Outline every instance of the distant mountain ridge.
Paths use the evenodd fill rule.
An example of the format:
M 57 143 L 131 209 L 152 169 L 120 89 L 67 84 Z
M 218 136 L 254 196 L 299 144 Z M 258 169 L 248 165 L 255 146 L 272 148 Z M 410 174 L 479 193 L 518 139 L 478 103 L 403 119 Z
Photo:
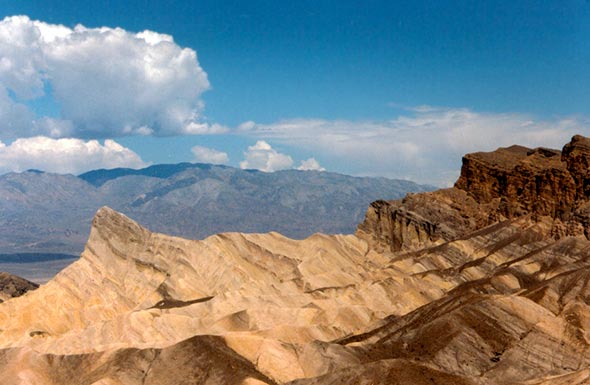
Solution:
M 287 170 L 270 173 L 253 170 L 243 170 L 225 166 L 197 163 L 154 165 L 140 170 L 123 168 L 94 170 L 77 176 L 56 174 L 31 170 L 21 173 L 9 173 L 0 176 L 0 254 L 41 253 L 79 254 L 82 250 L 96 210 L 105 205 L 138 219 L 154 230 L 188 238 L 199 239 L 216 233 L 232 231 L 249 232 L 263 232 L 276 231 L 293 238 L 304 238 L 316 232 L 333 233 L 352 233 L 362 218 L 367 206 L 376 199 L 399 199 L 409 192 L 427 191 L 434 188 L 407 181 L 382 178 L 355 177 L 326 172 Z
M 90 171 L 79 175 L 78 177 L 98 187 L 110 180 L 130 175 L 139 175 L 159 178 L 163 179 L 188 169 L 197 168 L 204 170 L 208 170 L 214 167 L 212 164 L 194 163 L 183 162 L 176 164 L 164 164 L 154 165 L 141 169 L 122 168 L 108 169 L 99 169 Z M 226 166 L 216 164 L 215 167 L 226 168 Z

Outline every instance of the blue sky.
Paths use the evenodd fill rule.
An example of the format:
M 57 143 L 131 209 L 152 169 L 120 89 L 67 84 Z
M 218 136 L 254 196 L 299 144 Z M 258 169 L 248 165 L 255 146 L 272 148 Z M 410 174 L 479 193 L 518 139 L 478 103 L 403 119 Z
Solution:
M 129 165 L 214 159 L 232 165 L 270 170 L 300 166 L 302 161 L 314 158 L 314 167 L 350 174 L 406 178 L 442 185 L 452 183 L 460 166 L 460 156 L 466 151 L 489 150 L 518 141 L 528 146 L 560 146 L 575 132 L 589 135 L 590 91 L 590 2 L 583 0 L 547 1 L 364 1 L 175 1 L 108 1 L 104 2 L 3 0 L 0 4 L 0 19 L 13 15 L 27 15 L 30 20 L 73 28 L 79 23 L 88 29 L 116 26 L 132 34 L 147 30 L 171 36 L 178 47 L 196 51 L 198 63 L 208 82 L 195 82 L 196 94 L 183 89 L 169 98 L 185 98 L 197 113 L 194 121 L 223 129 L 201 129 L 195 136 L 148 118 L 134 119 L 150 130 L 124 130 L 106 125 L 127 124 L 116 116 L 79 130 L 90 118 L 80 115 L 93 113 L 66 100 L 64 88 L 85 94 L 85 90 L 59 85 L 59 73 L 47 68 L 43 96 L 23 97 L 11 88 L 10 77 L 0 78 L 11 101 L 25 106 L 39 128 L 43 117 L 70 122 L 68 128 L 54 131 L 42 127 L 33 132 L 19 129 L 0 137 L 8 150 L 16 139 L 40 133 L 55 140 L 72 137 L 83 141 L 112 139 L 142 159 L 119 157 Z M 16 170 L 30 164 L 17 158 L 31 153 L 22 148 L 33 144 L 25 142 L 5 156 Z M 217 157 L 200 152 L 201 159 L 195 156 L 194 145 L 216 150 Z M 92 77 L 79 76 L 98 92 L 109 81 L 92 83 Z M 103 163 L 81 161 L 72 172 Z M 118 84 L 125 88 L 124 74 L 117 74 Z M 55 147 L 48 156 L 60 157 Z M 71 67 L 60 61 L 50 65 Z M 102 52 L 96 55 L 109 65 Z M 15 23 L 7 23 L 6 28 L 14 28 Z M 120 164 L 103 162 L 106 167 Z M 55 57 L 55 50 L 44 54 Z

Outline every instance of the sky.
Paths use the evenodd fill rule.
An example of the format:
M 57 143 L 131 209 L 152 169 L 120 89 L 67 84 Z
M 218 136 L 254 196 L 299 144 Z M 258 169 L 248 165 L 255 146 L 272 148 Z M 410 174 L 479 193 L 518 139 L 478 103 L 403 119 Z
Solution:
M 590 135 L 590 3 L 586 0 L 536 1 L 322 1 L 223 1 L 66 1 L 0 0 L 0 173 L 30 169 L 76 174 L 95 168 L 140 167 L 158 163 L 201 162 L 272 171 L 291 168 L 406 179 L 442 186 L 452 185 L 459 173 L 462 154 L 515 144 L 560 148 L 575 134 Z

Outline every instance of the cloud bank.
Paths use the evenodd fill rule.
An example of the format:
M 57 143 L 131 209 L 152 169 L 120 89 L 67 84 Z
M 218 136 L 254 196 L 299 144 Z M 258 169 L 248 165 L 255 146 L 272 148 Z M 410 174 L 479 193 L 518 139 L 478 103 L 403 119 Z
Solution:
M 81 25 L 72 28 L 31 20 L 25 16 L 13 16 L 0 20 L 0 139 L 11 139 L 41 135 L 54 137 L 104 138 L 131 135 L 165 135 L 218 133 L 227 130 L 222 126 L 203 123 L 201 117 L 203 106 L 201 94 L 209 88 L 207 73 L 200 67 L 195 50 L 178 46 L 171 36 L 150 31 L 132 33 L 119 28 L 87 28 Z M 57 104 L 58 116 L 37 116 L 27 104 L 37 100 Z
M 342 165 L 344 171 L 360 175 L 383 176 L 408 179 L 443 186 L 452 184 L 458 177 L 462 155 L 469 152 L 493 150 L 501 146 L 508 146 L 516 143 L 531 147 L 546 146 L 560 149 L 574 134 L 580 133 L 586 135 L 590 134 L 590 123 L 587 119 L 577 118 L 546 120 L 536 120 L 524 114 L 512 113 L 480 113 L 465 109 L 441 108 L 422 106 L 407 114 L 388 121 L 359 121 L 308 119 L 285 120 L 269 124 L 259 124 L 255 122 L 245 122 L 236 129 L 239 133 L 321 153 L 323 157 Z
M 85 141 L 80 139 L 56 139 L 45 137 L 20 138 L 9 145 L 0 142 L 0 174 L 12 171 L 20 172 L 29 169 L 38 169 L 49 172 L 78 174 L 91 169 L 125 167 L 139 168 L 147 166 L 136 153 L 112 140 L 105 140 L 103 145 L 96 140 Z

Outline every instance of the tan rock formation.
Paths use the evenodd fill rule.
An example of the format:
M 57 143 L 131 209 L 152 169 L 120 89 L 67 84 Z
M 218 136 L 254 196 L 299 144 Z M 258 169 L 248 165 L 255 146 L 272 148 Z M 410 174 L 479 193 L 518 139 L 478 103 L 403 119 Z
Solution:
M 31 361 L 44 360 L 45 355 L 90 355 L 103 352 L 108 358 L 121 348 L 164 349 L 197 335 L 222 335 L 226 345 L 256 365 L 261 374 L 278 382 L 321 374 L 330 369 L 329 358 L 334 352 L 317 344 L 361 332 L 391 314 L 401 315 L 444 294 L 437 281 L 409 276 L 388 265 L 389 260 L 368 248 L 366 243 L 354 236 L 327 236 L 319 234 L 302 241 L 291 240 L 278 234 L 220 234 L 201 241 L 191 241 L 149 232 L 126 217 L 105 207 L 96 214 L 87 246 L 79 261 L 72 264 L 46 285 L 23 296 L 18 302 L 12 301 L 0 305 L 0 345 Z
M 123 215 L 105 207 L 96 214 L 87 246 L 79 259 L 46 285 L 0 305 L 0 378 L 10 384 L 136 385 L 143 384 L 295 384 L 582 384 L 590 382 L 590 247 L 586 219 L 589 139 L 575 136 L 562 152 L 514 146 L 494 152 L 467 155 L 457 187 L 430 193 L 410 195 L 400 201 L 372 203 L 356 235 L 316 235 L 298 242 L 275 233 L 253 234 L 225 233 L 197 242 L 150 232 Z

